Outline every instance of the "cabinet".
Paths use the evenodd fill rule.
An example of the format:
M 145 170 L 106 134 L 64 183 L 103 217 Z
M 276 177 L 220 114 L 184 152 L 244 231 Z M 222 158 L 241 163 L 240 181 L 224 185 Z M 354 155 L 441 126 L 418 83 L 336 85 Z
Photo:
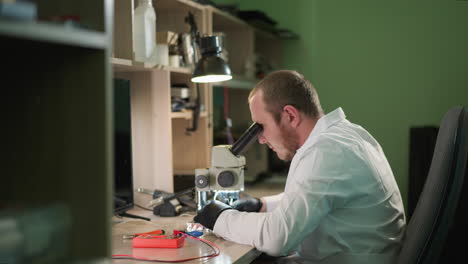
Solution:
M 0 36 L 2 64 L 6 67 L 1 81 L 2 95 L 1 111 L 2 115 L 2 182 L 0 186 L 1 207 L 27 208 L 42 208 L 59 203 L 68 209 L 71 217 L 70 234 L 62 234 L 61 241 L 68 249 L 63 253 L 68 260 L 88 260 L 104 258 L 110 256 L 110 220 L 112 215 L 111 198 L 112 163 L 111 70 L 108 59 L 111 53 L 113 0 L 100 1 L 92 0 L 75 1 L 69 0 L 36 1 L 40 18 L 58 15 L 79 15 L 85 28 L 68 27 L 42 22 L 28 22 L 0 21 Z M 38 223 L 28 221 L 32 227 Z M 49 219 L 59 222 L 63 219 Z
M 198 121 L 198 129 L 194 132 L 187 132 L 187 128 L 192 128 L 192 111 L 188 110 L 183 112 L 171 112 L 171 85 L 183 83 L 189 87 L 193 101 L 196 95 L 195 84 L 190 81 L 192 69 L 186 68 L 175 68 L 164 65 L 153 65 L 146 63 L 140 63 L 133 61 L 132 35 L 132 11 L 134 7 L 134 1 L 117 1 L 115 11 L 115 31 L 114 39 L 115 43 L 112 61 L 115 77 L 131 80 L 132 129 L 134 188 L 160 189 L 169 192 L 177 191 L 178 184 L 174 182 L 174 175 L 192 175 L 195 168 L 209 166 L 212 142 L 211 119 L 211 86 L 204 84 L 200 84 L 200 97 L 202 108 Z M 157 18 L 156 26 L 158 32 L 169 31 L 179 33 L 188 33 L 188 25 L 183 21 L 190 11 L 193 14 L 199 30 L 202 34 L 208 33 L 205 7 L 191 1 L 175 0 L 161 0 L 153 2 Z M 140 194 L 135 193 L 135 202 L 142 204 L 145 199 Z
M 224 38 L 223 42 L 228 54 L 228 62 L 234 74 L 234 81 L 218 84 L 200 84 L 200 93 L 202 109 L 199 119 L 197 132 L 189 132 L 185 130 L 192 125 L 192 111 L 178 112 L 171 112 L 171 85 L 183 83 L 189 87 L 193 98 L 196 90 L 195 84 L 190 81 L 192 69 L 186 68 L 176 68 L 163 65 L 135 62 L 133 58 L 132 27 L 132 12 L 136 2 L 129 0 L 116 2 L 115 11 L 114 47 L 112 62 L 115 77 L 122 78 L 130 80 L 132 103 L 132 130 L 134 177 L 134 188 L 158 189 L 170 192 L 178 191 L 184 184 L 181 179 L 186 179 L 193 186 L 194 169 L 209 167 L 211 163 L 211 148 L 213 144 L 213 91 L 214 87 L 227 85 L 232 88 L 245 88 L 233 96 L 231 105 L 237 105 L 233 112 L 240 121 L 236 122 L 243 131 L 251 123 L 246 97 L 256 81 L 253 66 L 255 52 L 261 50 L 265 55 L 280 58 L 275 48 L 280 41 L 266 33 L 260 32 L 238 18 L 221 11 L 211 6 L 202 5 L 190 0 L 163 0 L 153 1 L 157 19 L 156 26 L 158 32 L 189 33 L 189 27 L 184 21 L 189 12 L 193 14 L 199 30 L 201 34 L 221 34 Z M 266 149 L 262 145 L 257 152 L 263 154 L 263 163 L 252 162 L 250 167 L 263 166 L 256 171 L 266 170 Z M 135 198 L 137 203 L 145 201 L 137 192 Z M 266 45 L 270 48 L 259 47 L 255 45 Z

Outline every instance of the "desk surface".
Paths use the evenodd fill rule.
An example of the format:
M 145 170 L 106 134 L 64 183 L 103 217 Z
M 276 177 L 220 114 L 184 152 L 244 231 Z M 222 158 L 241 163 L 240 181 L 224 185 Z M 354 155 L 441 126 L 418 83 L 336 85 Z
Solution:
M 176 249 L 140 248 L 133 249 L 131 239 L 123 239 L 123 235 L 150 231 L 158 229 L 163 229 L 167 232 L 174 230 L 185 230 L 188 222 L 192 220 L 194 216 L 164 217 L 154 216 L 151 211 L 146 211 L 138 208 L 127 211 L 128 213 L 151 218 L 151 222 L 143 220 L 123 217 L 120 222 L 113 225 L 112 230 L 112 254 L 129 254 L 151 259 L 172 260 L 189 258 L 191 257 L 212 254 L 213 250 L 202 242 L 190 239 L 185 239 L 185 244 L 182 248 Z M 219 247 L 221 251 L 219 256 L 213 258 L 193 260 L 184 263 L 244 263 L 249 263 L 261 254 L 254 248 L 249 246 L 237 244 L 218 237 L 213 234 L 207 234 L 201 237 L 214 243 Z M 119 264 L 146 264 L 150 262 L 124 259 L 113 259 L 112 263 Z

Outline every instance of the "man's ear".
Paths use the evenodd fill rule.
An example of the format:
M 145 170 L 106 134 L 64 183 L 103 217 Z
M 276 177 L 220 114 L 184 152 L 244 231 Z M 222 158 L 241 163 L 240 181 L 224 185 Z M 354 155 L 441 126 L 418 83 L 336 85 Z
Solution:
M 298 109 L 291 105 L 285 105 L 283 108 L 283 114 L 286 122 L 288 122 L 293 128 L 297 128 L 301 122 L 301 116 L 299 111 L 298 110 Z

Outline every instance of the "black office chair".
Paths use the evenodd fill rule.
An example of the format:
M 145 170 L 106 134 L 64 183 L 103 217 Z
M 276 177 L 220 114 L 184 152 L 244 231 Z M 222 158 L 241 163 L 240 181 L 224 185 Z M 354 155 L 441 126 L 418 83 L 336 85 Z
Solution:
M 457 220 L 455 216 L 460 217 L 465 212 L 460 212 L 461 208 L 459 202 L 462 196 L 465 177 L 468 181 L 467 170 L 468 136 L 468 107 L 454 107 L 447 112 L 442 121 L 438 134 L 433 157 L 428 175 L 414 212 L 407 226 L 405 236 L 398 259 L 398 264 L 420 264 L 446 262 L 440 257 L 447 254 L 445 245 L 448 241 L 449 236 L 451 240 L 463 225 L 468 225 Z M 464 260 L 466 253 L 461 251 Z M 465 241 L 461 243 L 466 245 Z

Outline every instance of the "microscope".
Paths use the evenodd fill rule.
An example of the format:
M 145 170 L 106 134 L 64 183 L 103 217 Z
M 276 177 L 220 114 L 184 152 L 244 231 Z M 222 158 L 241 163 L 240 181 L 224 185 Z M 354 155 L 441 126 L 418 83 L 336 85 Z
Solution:
M 195 170 L 195 185 L 197 196 L 197 210 L 199 211 L 211 200 L 219 200 L 229 205 L 240 198 L 240 192 L 244 190 L 244 169 L 246 162 L 243 154 L 257 138 L 263 129 L 261 125 L 257 123 L 253 123 L 233 145 L 223 145 L 213 146 L 212 151 L 212 163 L 210 168 L 201 168 Z

